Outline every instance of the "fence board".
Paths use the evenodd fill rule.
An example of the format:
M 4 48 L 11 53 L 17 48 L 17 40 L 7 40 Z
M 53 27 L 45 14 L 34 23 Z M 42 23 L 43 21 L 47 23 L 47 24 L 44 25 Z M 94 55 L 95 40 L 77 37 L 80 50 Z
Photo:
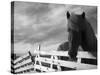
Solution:
M 57 70 L 46 67 L 39 65 L 35 65 L 34 68 L 37 69 L 42 70 L 40 71 L 52 72 Z
M 27 55 L 24 55 L 15 60 L 14 59 L 14 64 L 26 57 L 30 55 L 29 54 L 25 54 Z
M 32 62 L 32 60 L 30 58 L 20 63 L 15 65 L 14 68 L 16 68 L 27 63 Z
M 38 54 L 39 53 L 41 55 L 47 55 L 60 56 L 69 56 L 68 53 L 68 51 L 58 51 L 46 52 L 42 51 L 38 52 L 38 51 L 34 54 Z M 77 57 L 80 58 L 84 58 L 97 59 L 93 56 L 91 56 L 93 55 L 86 51 L 78 51 L 78 53 Z
M 20 67 L 22 68 L 15 70 L 15 72 L 18 72 L 26 70 L 34 67 L 32 64 L 24 67 Z
M 58 65 L 68 67 L 70 68 L 81 69 L 93 69 L 98 67 L 96 65 L 92 65 L 88 64 L 80 63 L 70 61 L 56 60 L 51 60 L 50 58 L 46 58 L 40 57 L 41 58 L 36 58 L 36 61 L 39 61 L 49 63 L 51 64 L 52 63 L 56 65 L 60 64 Z

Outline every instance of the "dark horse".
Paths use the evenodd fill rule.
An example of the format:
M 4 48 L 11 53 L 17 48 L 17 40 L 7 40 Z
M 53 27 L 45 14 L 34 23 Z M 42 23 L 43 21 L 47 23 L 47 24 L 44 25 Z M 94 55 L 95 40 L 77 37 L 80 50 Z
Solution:
M 90 52 L 93 56 L 97 57 L 97 39 L 91 25 L 87 20 L 85 16 L 85 12 L 81 13 L 83 14 L 79 14 L 71 13 L 71 15 L 68 11 L 66 15 L 67 16 L 68 24 L 68 34 L 69 32 L 68 38 L 68 42 L 65 42 L 58 47 L 58 51 L 62 51 L 60 50 L 65 51 L 69 50 L 68 51 L 69 57 L 73 59 L 76 58 L 79 46 L 81 46 L 84 51 L 86 51 Z

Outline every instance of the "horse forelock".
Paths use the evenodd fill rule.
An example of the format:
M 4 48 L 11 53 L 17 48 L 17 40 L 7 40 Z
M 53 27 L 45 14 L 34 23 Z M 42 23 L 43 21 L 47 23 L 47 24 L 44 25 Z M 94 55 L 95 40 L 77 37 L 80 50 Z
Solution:
M 71 21 L 73 23 L 79 23 L 79 22 L 84 20 L 81 15 L 75 14 L 71 14 L 69 21 Z
M 87 18 L 82 18 L 81 14 L 77 14 L 71 13 L 70 18 L 68 20 L 68 24 L 71 28 L 79 31 L 79 30 L 83 30 L 84 29 L 84 25 L 87 25 L 88 23 L 86 19 Z

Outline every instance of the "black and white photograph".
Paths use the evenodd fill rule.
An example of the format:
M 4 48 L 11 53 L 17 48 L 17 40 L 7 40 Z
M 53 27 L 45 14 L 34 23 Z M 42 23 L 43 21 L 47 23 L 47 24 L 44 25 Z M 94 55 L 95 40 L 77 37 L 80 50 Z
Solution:
M 52 72 L 67 71 L 86 70 L 93 69 L 97 69 L 98 65 L 97 60 L 98 62 L 98 51 L 97 47 L 98 37 L 97 39 L 98 34 L 97 30 L 98 26 L 97 19 L 97 10 L 98 12 L 97 6 L 83 5 L 65 4 L 53 3 L 33 2 L 18 1 L 14 1 L 12 2 L 11 3 L 11 73 L 16 74 L 29 73 L 27 74 L 34 73 Z

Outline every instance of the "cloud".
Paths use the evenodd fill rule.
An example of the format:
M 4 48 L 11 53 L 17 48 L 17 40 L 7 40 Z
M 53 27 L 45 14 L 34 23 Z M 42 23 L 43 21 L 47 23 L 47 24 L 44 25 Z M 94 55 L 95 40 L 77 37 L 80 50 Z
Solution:
M 17 2 L 16 4 L 15 15 L 15 42 L 24 41 L 29 43 L 29 40 L 31 44 L 32 40 L 35 41 L 34 43 L 48 39 L 50 37 L 51 37 L 55 36 L 55 32 L 59 32 L 59 30 L 63 30 L 60 28 L 64 27 L 66 21 L 64 21 L 65 19 L 66 18 L 62 16 L 62 12 L 64 11 L 64 7 L 63 9 L 62 5 L 58 5 L 59 7 L 60 8 L 56 7 L 58 8 L 52 8 L 56 6 L 57 5 L 53 5 L 53 6 L 49 4 L 50 5 L 46 4 L 43 4 L 39 3 L 36 5 L 35 3 L 31 5 L 30 3 L 29 5 L 26 3 L 19 3 L 20 7 L 22 5 L 23 7 L 21 11 L 21 7 L 20 9 Z M 24 7 L 25 5 L 26 4 L 26 7 Z M 34 5 L 35 4 L 35 7 L 33 7 Z M 58 25 L 58 29 L 57 27 Z
M 96 21 L 97 19 L 96 15 L 97 11 L 96 7 L 76 5 L 70 5 L 56 4 L 42 3 L 38 3 L 22 2 L 15 2 L 14 19 L 14 42 L 16 46 L 16 48 L 19 46 L 19 43 L 21 43 L 20 46 L 20 49 L 22 45 L 23 46 L 29 47 L 25 45 L 27 45 L 27 44 L 32 46 L 33 45 L 36 43 L 43 43 L 41 44 L 45 46 L 44 47 L 55 44 L 58 44 L 63 42 L 67 40 L 68 39 L 67 26 L 66 11 L 74 11 L 72 12 L 80 11 L 81 9 L 85 11 L 86 13 L 86 15 L 89 20 L 94 28 L 94 29 L 96 33 L 97 23 Z M 16 50 L 18 49 L 14 49 Z

